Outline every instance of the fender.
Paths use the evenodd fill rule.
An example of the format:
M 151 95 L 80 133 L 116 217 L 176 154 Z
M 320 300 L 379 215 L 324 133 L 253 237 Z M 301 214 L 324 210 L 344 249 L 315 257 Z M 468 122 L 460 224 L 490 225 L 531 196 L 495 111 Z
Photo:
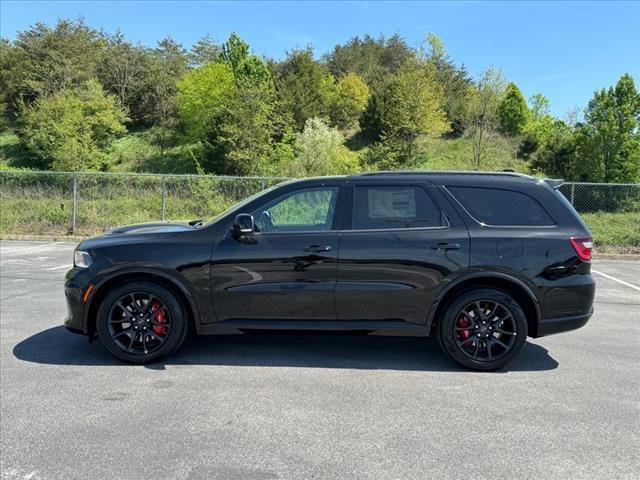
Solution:
M 522 289 L 530 298 L 534 306 L 536 314 L 535 322 L 538 322 L 541 315 L 539 301 L 530 287 L 526 283 L 514 276 L 506 273 L 491 271 L 475 271 L 473 272 L 464 274 L 442 287 L 431 306 L 426 321 L 426 328 L 430 331 L 437 310 L 443 298 L 453 289 L 464 282 L 475 279 L 482 279 L 491 278 L 503 280 L 513 283 Z
M 113 271 L 111 271 L 107 274 L 95 284 L 94 292 L 100 291 L 101 287 L 114 278 L 124 275 L 141 274 L 152 275 L 160 277 L 167 281 L 181 292 L 187 299 L 194 316 L 194 323 L 198 331 L 201 317 L 200 311 L 192 293 L 185 285 L 186 281 L 182 282 L 178 281 L 173 274 L 159 269 L 144 267 L 127 267 Z M 90 297 L 90 301 L 85 305 L 83 315 L 84 328 L 88 332 L 89 311 L 93 305 L 93 301 L 96 293 L 92 293 Z

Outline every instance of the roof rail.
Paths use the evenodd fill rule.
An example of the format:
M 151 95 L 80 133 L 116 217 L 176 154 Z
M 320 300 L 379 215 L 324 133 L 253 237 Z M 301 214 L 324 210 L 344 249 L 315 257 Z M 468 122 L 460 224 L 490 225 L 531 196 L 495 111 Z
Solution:
M 526 178 L 534 178 L 528 175 L 511 171 L 494 172 L 490 171 L 439 171 L 417 170 L 401 170 L 397 171 L 387 171 L 367 172 L 354 175 L 355 176 L 371 176 L 394 175 L 419 175 L 423 174 L 438 175 L 489 175 L 510 176 Z

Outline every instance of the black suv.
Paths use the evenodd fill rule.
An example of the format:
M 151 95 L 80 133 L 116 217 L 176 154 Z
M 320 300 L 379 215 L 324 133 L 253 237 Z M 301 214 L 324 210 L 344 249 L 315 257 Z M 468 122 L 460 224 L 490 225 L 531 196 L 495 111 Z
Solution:
M 151 223 L 118 228 L 79 243 L 74 255 L 74 268 L 67 273 L 65 287 L 69 313 L 64 325 L 70 330 L 99 338 L 111 353 L 128 362 L 145 363 L 175 351 L 191 327 L 199 334 L 236 333 L 267 329 L 344 331 L 396 335 L 436 335 L 445 353 L 465 367 L 480 370 L 500 369 L 516 356 L 529 336 L 536 337 L 582 327 L 592 315 L 595 283 L 590 271 L 592 241 L 589 230 L 565 198 L 555 188 L 559 182 L 512 173 L 416 172 L 382 172 L 350 176 L 316 178 L 285 182 L 248 199 L 206 223 Z

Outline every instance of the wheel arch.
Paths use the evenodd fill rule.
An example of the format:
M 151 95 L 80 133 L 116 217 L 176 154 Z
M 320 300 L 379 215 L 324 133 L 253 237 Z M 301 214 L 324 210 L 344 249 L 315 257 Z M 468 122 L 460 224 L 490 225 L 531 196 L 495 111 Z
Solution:
M 96 322 L 98 309 L 100 304 L 112 287 L 119 284 L 135 281 L 150 281 L 158 284 L 168 289 L 177 296 L 184 305 L 188 322 L 197 329 L 200 321 L 200 315 L 199 310 L 191 292 L 180 282 L 171 275 L 162 271 L 151 269 L 127 269 L 113 272 L 96 284 L 85 308 L 84 319 L 85 327 L 87 334 L 91 337 L 96 336 Z
M 522 281 L 507 274 L 496 272 L 476 272 L 458 279 L 447 286 L 437 297 L 430 309 L 427 321 L 427 328 L 431 331 L 449 303 L 461 293 L 470 289 L 486 287 L 502 290 L 512 295 L 521 306 L 526 316 L 529 336 L 536 337 L 540 318 L 540 308 L 538 300 L 529 286 Z

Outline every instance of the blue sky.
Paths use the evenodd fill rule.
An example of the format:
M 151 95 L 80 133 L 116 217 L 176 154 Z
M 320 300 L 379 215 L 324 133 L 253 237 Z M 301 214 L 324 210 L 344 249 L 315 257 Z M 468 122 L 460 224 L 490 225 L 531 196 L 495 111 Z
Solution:
M 621 74 L 628 72 L 640 83 L 640 2 L 323 2 L 251 2 L 63 1 L 2 1 L 0 5 L 0 33 L 11 40 L 19 32 L 39 20 L 52 25 L 57 19 L 82 15 L 90 25 L 112 32 L 120 28 L 130 39 L 151 45 L 168 34 L 188 46 L 207 33 L 220 42 L 235 30 L 260 54 L 281 59 L 290 48 L 313 45 L 318 56 L 354 36 L 366 33 L 390 35 L 398 32 L 413 46 L 419 45 L 430 30 L 443 38 L 453 60 L 464 64 L 474 76 L 491 64 L 501 69 L 507 78 L 517 83 L 527 97 L 540 91 L 549 97 L 553 113 L 560 116 L 573 107 L 584 108 L 595 90 L 615 83 Z

